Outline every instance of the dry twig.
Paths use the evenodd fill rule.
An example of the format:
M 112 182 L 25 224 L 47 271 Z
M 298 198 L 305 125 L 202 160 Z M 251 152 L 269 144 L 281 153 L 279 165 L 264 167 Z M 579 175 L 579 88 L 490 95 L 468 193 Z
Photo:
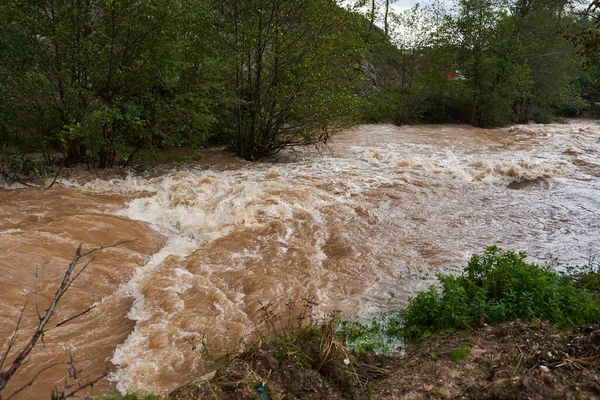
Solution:
M 52 301 L 42 317 L 39 312 L 38 295 L 39 289 L 37 267 L 36 270 L 36 310 L 39 320 L 39 322 L 31 338 L 24 346 L 10 365 L 5 369 L 0 371 L 0 400 L 2 400 L 1 391 L 5 389 L 9 381 L 26 361 L 39 340 L 44 338 L 44 334 L 49 330 L 46 326 L 55 314 L 57 306 L 63 296 L 73 283 L 87 268 L 94 259 L 94 256 L 88 261 L 76 272 L 78 264 L 81 259 L 101 250 L 114 247 L 135 241 L 136 240 L 128 240 L 126 241 L 121 241 L 111 245 L 98 247 L 82 253 L 82 245 L 79 245 L 72 260 L 63 276 L 62 281 L 55 294 Z M 16 327 L 6 350 L 0 359 L 0 368 L 2 368 L 12 349 L 17 338 L 23 314 L 27 304 L 26 302 L 17 321 Z M 61 395 L 64 397 L 55 397 L 58 399 L 63 399 L 74 395 L 85 388 L 90 386 L 106 376 L 106 372 L 97 378 L 88 380 L 84 382 L 78 380 L 78 387 L 74 390 L 69 392 L 65 389 Z M 96 306 L 92 306 L 86 310 L 59 323 L 55 327 L 60 326 L 81 316 L 92 310 Z M 8 399 L 32 384 L 39 374 L 50 367 L 47 367 L 40 371 L 24 386 L 18 389 L 9 396 Z M 69 376 L 82 372 L 75 369 L 74 362 L 72 356 L 67 375 L 66 384 L 67 386 Z

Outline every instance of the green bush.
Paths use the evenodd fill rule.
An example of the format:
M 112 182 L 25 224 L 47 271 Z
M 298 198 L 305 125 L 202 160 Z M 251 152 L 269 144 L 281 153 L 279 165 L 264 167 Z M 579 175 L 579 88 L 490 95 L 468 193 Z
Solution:
M 461 275 L 457 276 L 438 275 L 441 285 L 441 292 L 436 286 L 432 286 L 426 291 L 411 299 L 408 307 L 397 314 L 397 318 L 403 322 L 403 326 L 399 329 L 399 334 L 405 339 L 421 340 L 438 331 L 451 331 L 479 324 L 483 320 L 489 322 L 500 322 L 518 319 L 529 320 L 535 319 L 548 320 L 557 326 L 573 326 L 600 322 L 600 305 L 591 293 L 576 286 L 571 279 L 566 279 L 550 267 L 544 267 L 525 262 L 526 254 L 509 251 L 503 251 L 497 247 L 488 247 L 482 255 L 473 255 Z
M 595 264 L 591 263 L 583 266 L 568 266 L 563 274 L 563 279 L 580 289 L 584 289 L 595 294 L 597 300 L 600 300 L 600 264 Z

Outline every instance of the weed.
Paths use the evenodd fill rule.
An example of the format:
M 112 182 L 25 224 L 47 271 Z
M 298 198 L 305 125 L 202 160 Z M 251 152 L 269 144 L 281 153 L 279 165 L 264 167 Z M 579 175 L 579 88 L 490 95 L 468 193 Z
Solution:
M 365 322 L 360 320 L 348 321 L 343 321 L 339 320 L 335 321 L 336 333 L 338 337 L 350 350 L 360 352 L 374 352 L 380 354 L 390 354 L 403 344 L 398 338 L 398 329 L 400 325 L 396 319 L 394 319 L 394 314 L 382 314 L 374 317 L 370 320 Z
M 597 300 L 600 300 L 600 264 L 592 261 L 588 264 L 583 266 L 567 267 L 565 272 L 563 272 L 563 279 L 567 282 L 571 283 L 578 288 L 587 290 L 595 294 Z
M 450 355 L 451 360 L 457 362 L 468 356 L 470 354 L 470 350 L 467 348 L 463 347 L 459 347 L 449 352 L 449 357 Z

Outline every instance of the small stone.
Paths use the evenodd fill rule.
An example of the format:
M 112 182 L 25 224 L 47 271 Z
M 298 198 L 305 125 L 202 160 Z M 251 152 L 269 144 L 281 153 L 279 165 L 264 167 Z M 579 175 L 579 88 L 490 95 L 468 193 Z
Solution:
M 541 371 L 545 373 L 551 372 L 550 371 L 550 370 L 547 366 L 541 365 L 540 368 Z
M 343 360 L 343 363 L 346 365 L 350 365 L 350 360 L 347 358 Z

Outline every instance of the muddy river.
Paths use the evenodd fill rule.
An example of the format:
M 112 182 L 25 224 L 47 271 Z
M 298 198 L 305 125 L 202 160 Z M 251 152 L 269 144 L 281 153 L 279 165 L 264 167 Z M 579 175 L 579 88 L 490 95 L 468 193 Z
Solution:
M 68 291 L 55 318 L 55 324 L 96 304 L 96 309 L 69 323 L 51 329 L 3 395 L 27 383 L 40 369 L 72 357 L 92 375 L 109 367 L 109 377 L 86 392 L 88 396 L 114 392 L 162 392 L 202 374 L 201 361 L 189 341 L 204 335 L 213 354 L 238 346 L 260 329 L 260 302 L 271 304 L 276 312 L 284 312 L 286 302 L 311 297 L 318 305 L 315 309 L 317 318 L 339 310 L 346 318 L 399 309 L 409 297 L 433 282 L 435 272 L 457 272 L 469 255 L 491 245 L 527 252 L 532 260 L 557 265 L 582 264 L 600 256 L 600 122 L 579 120 L 562 124 L 521 126 L 491 130 L 455 125 L 397 127 L 389 125 L 369 125 L 341 132 L 327 148 L 286 154 L 278 161 L 246 163 L 214 150 L 206 151 L 198 162 L 158 168 L 146 173 L 68 171 L 50 191 L 7 184 L 0 194 L 0 345 L 6 346 L 22 307 L 27 302 L 18 343 L 24 343 L 36 323 L 36 267 L 40 313 L 46 309 L 79 242 L 87 249 L 132 239 L 136 241 L 98 252 L 95 259 Z M 16 400 L 46 398 L 53 387 L 63 385 L 66 367 L 60 366 L 44 371 L 31 386 L 16 396 Z

